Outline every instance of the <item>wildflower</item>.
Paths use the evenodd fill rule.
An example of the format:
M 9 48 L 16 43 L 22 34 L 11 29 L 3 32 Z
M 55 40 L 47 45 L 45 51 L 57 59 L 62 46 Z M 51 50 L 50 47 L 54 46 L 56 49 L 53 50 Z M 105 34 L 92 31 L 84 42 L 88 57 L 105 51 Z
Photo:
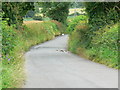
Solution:
M 8 61 L 12 60 L 10 59 L 9 57 Z

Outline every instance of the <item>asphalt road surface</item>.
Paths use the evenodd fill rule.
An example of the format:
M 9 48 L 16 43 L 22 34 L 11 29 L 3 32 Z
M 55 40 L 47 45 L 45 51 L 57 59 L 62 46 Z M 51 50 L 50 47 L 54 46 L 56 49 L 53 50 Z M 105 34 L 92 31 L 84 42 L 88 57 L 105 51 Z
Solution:
M 118 88 L 118 70 L 112 69 L 100 64 L 85 59 L 73 54 L 68 51 L 67 52 L 67 47 L 68 35 L 63 35 L 65 36 L 61 36 L 57 37 L 53 40 L 51 40 L 39 45 L 37 45 L 33 47 L 25 54 L 26 62 L 25 66 L 26 70 L 27 77 L 24 88 Z

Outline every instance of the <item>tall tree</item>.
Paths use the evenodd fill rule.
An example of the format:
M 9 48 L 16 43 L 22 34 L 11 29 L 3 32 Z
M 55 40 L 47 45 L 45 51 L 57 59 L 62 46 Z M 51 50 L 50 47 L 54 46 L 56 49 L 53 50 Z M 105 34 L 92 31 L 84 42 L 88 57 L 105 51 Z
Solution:
M 69 11 L 70 2 L 40 2 L 39 4 L 42 8 L 42 12 L 44 15 L 45 16 L 46 16 L 54 20 L 56 20 L 60 22 L 65 23 L 68 15 Z
M 23 18 L 26 14 L 28 10 L 34 10 L 34 3 L 32 2 L 3 2 L 2 5 L 2 9 L 4 13 L 3 18 L 4 19 L 9 18 L 7 19 L 8 25 L 10 25 L 15 24 L 18 28 L 21 24 L 22 26 L 23 20 Z
M 88 15 L 89 20 L 88 20 L 90 28 L 87 32 L 87 34 L 86 34 L 88 38 L 87 41 L 88 43 L 88 40 L 91 44 L 92 38 L 96 35 L 95 31 L 100 30 L 100 28 L 103 28 L 104 26 L 114 24 L 120 21 L 120 2 L 87 2 L 85 3 L 86 11 Z
M 88 13 L 89 18 L 89 22 L 90 24 L 98 27 L 101 26 L 112 23 L 115 23 L 119 21 L 120 19 L 120 2 L 86 2 L 85 4 L 87 13 Z

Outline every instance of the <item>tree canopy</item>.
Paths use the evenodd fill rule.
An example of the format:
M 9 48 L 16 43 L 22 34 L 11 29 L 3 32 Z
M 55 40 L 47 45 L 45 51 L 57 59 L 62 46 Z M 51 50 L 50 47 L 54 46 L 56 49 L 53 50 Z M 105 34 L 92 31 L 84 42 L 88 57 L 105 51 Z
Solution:
M 70 2 L 40 2 L 39 4 L 42 8 L 42 12 L 44 15 L 45 16 L 46 16 L 54 20 L 56 20 L 60 22 L 65 23 L 68 15 L 69 11 Z
M 86 12 L 87 12 L 89 18 L 89 22 L 91 25 L 98 26 L 102 26 L 107 24 L 114 23 L 118 22 L 120 18 L 120 3 L 118 2 L 86 2 L 85 4 L 86 8 Z
M 2 9 L 4 13 L 3 18 L 4 19 L 8 18 L 7 23 L 8 21 L 8 25 L 15 24 L 16 24 L 17 27 L 21 25 L 23 22 L 23 18 L 29 10 L 34 10 L 34 3 L 32 2 L 13 2 L 15 3 L 11 2 L 3 2 L 2 5 Z

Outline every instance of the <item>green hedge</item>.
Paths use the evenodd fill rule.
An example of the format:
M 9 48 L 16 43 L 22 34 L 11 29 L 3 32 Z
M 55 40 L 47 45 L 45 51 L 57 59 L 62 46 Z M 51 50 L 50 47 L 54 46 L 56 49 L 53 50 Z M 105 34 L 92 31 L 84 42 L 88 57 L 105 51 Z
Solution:
M 93 33 L 96 35 L 92 38 L 92 39 L 91 43 L 89 41 L 88 43 L 87 36 L 90 34 L 86 33 L 90 30 L 89 29 L 88 25 L 85 25 L 77 24 L 77 26 L 76 26 L 74 31 L 69 35 L 69 39 L 68 48 L 71 52 L 75 53 L 85 58 L 92 60 L 92 61 L 107 65 L 108 66 L 113 68 L 117 68 L 116 69 L 120 67 L 118 63 L 118 39 L 119 41 L 118 36 L 118 25 L 119 23 L 116 24 L 111 26 L 112 25 L 106 25 L 108 26 L 101 28 L 103 29 L 100 29 Z M 86 48 L 86 44 L 87 46 L 88 44 L 92 44 L 91 45 L 91 48 Z
M 110 67 L 117 68 L 119 67 L 118 62 L 118 22 L 117 24 L 110 26 L 109 25 L 102 29 L 101 29 L 94 33 L 96 34 L 94 38 L 93 36 L 92 42 L 92 46 L 94 46 L 90 49 L 90 53 L 88 53 L 91 60 L 92 59 L 94 61 L 107 65 Z
M 53 39 L 56 35 L 60 35 L 61 33 L 58 25 L 50 21 L 46 21 L 48 22 L 33 23 L 29 23 L 23 26 L 24 27 L 20 30 L 15 30 L 13 27 L 7 26 L 4 22 L 2 27 L 3 31 L 3 43 L 2 60 L 2 86 L 1 84 L 2 88 L 21 88 L 21 87 L 23 84 L 25 79 L 24 64 L 24 53 L 32 46 L 46 41 L 49 40 Z M 62 28 L 62 27 L 60 28 L 65 29 L 64 27 Z
M 2 54 L 6 55 L 10 53 L 10 51 L 12 51 L 15 45 L 15 43 L 16 39 L 15 41 L 16 35 L 15 36 L 16 33 L 13 28 L 14 27 L 10 27 L 6 25 L 8 24 L 6 22 L 2 22 L 2 46 L 3 44 L 2 50 Z
M 74 31 L 75 26 L 79 23 L 82 23 L 80 24 L 88 22 L 87 21 L 87 16 L 83 15 L 79 15 L 81 16 L 75 16 L 77 17 L 73 18 L 71 22 L 69 20 L 67 31 L 67 33 L 72 33 L 70 32 Z
M 39 21 L 43 20 L 42 16 L 38 15 L 40 16 L 33 16 L 33 20 L 41 20 Z
M 72 51 L 72 52 L 82 56 L 93 61 L 98 62 L 102 64 L 104 64 L 110 67 L 117 68 L 119 68 L 120 67 L 118 63 L 118 40 L 119 42 L 118 33 L 118 27 L 120 23 L 119 22 L 119 10 L 120 6 L 118 3 L 114 2 L 115 3 L 109 2 L 100 2 L 102 3 L 96 2 L 86 2 L 85 5 L 88 18 L 88 21 L 84 23 L 85 19 L 83 21 L 76 17 L 76 18 L 71 21 L 67 29 L 70 34 L 69 37 L 70 37 L 69 42 L 69 50 Z

